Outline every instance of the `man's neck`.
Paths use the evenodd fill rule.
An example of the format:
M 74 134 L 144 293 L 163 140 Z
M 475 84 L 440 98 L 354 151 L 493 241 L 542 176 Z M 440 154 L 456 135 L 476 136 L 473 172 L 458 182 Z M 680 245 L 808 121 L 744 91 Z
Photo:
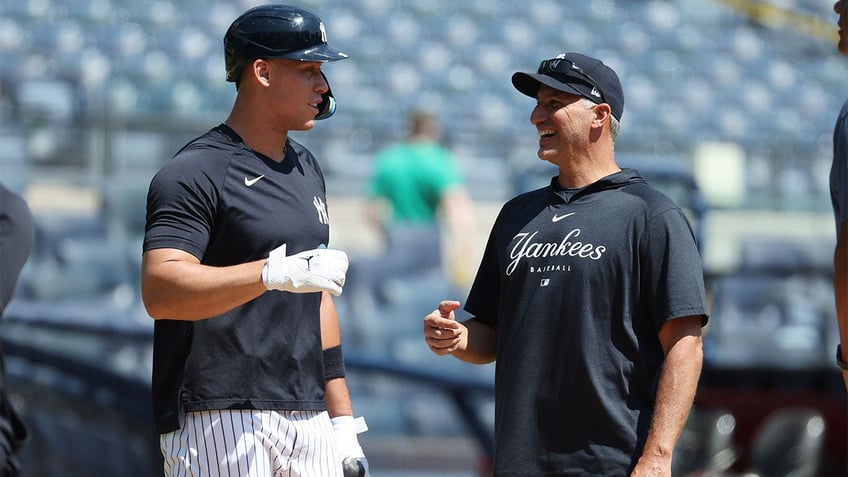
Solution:
M 268 128 L 259 122 L 249 118 L 244 118 L 234 111 L 227 119 L 224 123 L 238 134 L 242 139 L 245 145 L 251 149 L 266 156 L 274 161 L 281 162 L 285 158 L 287 138 L 287 132 L 274 131 Z

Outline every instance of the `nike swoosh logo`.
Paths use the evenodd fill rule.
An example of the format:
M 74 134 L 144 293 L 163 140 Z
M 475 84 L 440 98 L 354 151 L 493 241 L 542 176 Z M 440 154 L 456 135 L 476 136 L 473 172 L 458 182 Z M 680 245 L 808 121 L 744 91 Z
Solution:
M 552 222 L 556 223 L 557 222 L 563 219 L 573 215 L 576 213 L 572 212 L 561 216 L 555 214 L 552 218 Z
M 264 175 L 261 175 L 253 179 L 249 179 L 245 176 L 244 182 L 245 186 L 249 187 L 253 185 L 264 177 Z

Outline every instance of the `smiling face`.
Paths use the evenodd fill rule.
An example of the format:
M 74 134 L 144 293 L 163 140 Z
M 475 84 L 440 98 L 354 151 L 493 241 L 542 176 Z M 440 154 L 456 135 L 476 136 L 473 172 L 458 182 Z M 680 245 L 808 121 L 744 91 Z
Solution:
M 848 55 L 848 10 L 848 0 L 838 0 L 833 7 L 835 12 L 838 16 L 837 23 L 839 27 L 839 37 L 838 50 L 844 55 Z
M 532 124 L 536 126 L 539 136 L 539 148 L 537 154 L 540 159 L 548 161 L 558 166 L 562 165 L 566 161 L 574 160 L 587 152 L 589 148 L 592 122 L 595 118 L 594 108 L 587 108 L 580 96 L 559 91 L 541 84 L 537 96 L 537 103 L 531 114 L 530 120 Z
M 271 80 L 269 84 L 269 106 L 273 108 L 275 121 L 282 130 L 308 130 L 315 126 L 315 117 L 319 111 L 319 106 L 322 101 L 322 94 L 328 91 L 328 85 L 321 71 L 322 63 L 283 59 L 269 60 L 269 71 Z

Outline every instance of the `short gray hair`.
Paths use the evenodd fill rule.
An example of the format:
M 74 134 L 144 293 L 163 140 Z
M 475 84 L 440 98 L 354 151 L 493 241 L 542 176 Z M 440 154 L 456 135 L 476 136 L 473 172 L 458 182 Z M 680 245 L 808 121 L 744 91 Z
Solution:
M 610 117 L 610 137 L 614 143 L 620 131 L 620 121 L 611 114 Z M 581 98 L 583 104 L 586 109 L 591 109 L 598 104 L 592 101 L 587 98 Z

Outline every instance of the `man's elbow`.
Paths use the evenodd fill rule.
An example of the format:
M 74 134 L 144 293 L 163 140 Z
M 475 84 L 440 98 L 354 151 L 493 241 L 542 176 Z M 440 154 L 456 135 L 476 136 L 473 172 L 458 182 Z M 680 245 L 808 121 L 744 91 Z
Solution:
M 160 301 L 155 300 L 151 299 L 143 298 L 142 300 L 147 313 L 152 319 L 157 320 L 166 318 L 166 310 Z
M 838 234 L 837 243 L 834 252 L 834 266 L 837 273 L 841 272 L 844 273 L 848 267 L 848 221 L 841 224 Z
M 683 338 L 678 342 L 681 353 L 679 353 L 700 369 L 703 365 L 704 356 L 703 345 L 703 341 L 701 335 L 693 335 L 691 336 L 687 336 Z
M 152 289 L 154 287 L 146 286 L 143 281 L 141 289 L 141 294 L 142 302 L 148 315 L 154 320 L 165 319 L 173 316 L 173 311 L 169 305 L 163 294 Z
M 695 341 L 693 348 L 693 358 L 697 360 L 699 363 L 703 363 L 704 357 L 703 344 L 703 340 L 701 336 L 694 337 Z

